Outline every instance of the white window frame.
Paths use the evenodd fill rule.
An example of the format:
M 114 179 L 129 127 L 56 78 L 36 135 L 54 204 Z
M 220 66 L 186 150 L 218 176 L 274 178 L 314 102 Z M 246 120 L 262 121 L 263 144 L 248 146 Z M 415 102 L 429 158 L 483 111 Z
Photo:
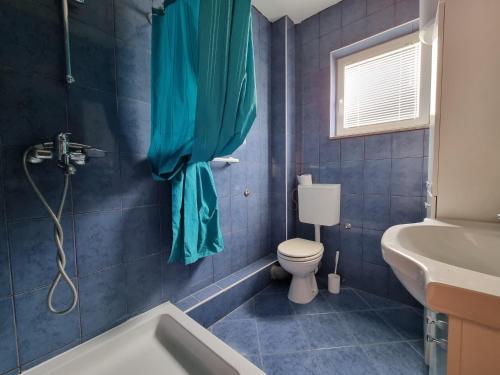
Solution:
M 337 75 L 331 79 L 337 82 L 331 88 L 336 88 L 336 99 L 333 108 L 335 112 L 335 121 L 332 127 L 333 132 L 332 137 L 344 137 L 397 131 L 423 128 L 428 127 L 429 121 L 430 98 L 431 56 L 432 51 L 430 47 L 421 42 L 421 69 L 419 114 L 418 118 L 409 120 L 388 122 L 377 124 L 346 128 L 343 126 L 344 122 L 344 111 L 343 107 L 344 87 L 344 74 L 345 66 L 396 50 L 419 41 L 418 31 L 360 51 L 332 61 L 336 65 L 332 72 Z M 331 96 L 335 95 L 332 89 Z

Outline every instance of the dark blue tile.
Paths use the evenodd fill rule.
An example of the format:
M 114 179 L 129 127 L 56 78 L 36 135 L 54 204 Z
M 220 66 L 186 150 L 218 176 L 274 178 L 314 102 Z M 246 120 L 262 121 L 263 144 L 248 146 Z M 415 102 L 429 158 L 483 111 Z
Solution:
M 124 245 L 125 260 L 128 261 L 143 257 L 150 254 L 157 253 L 160 251 L 160 227 L 159 208 L 156 206 L 150 206 L 131 209 L 126 209 L 122 211 L 123 229 L 122 241 Z
M 246 265 L 247 253 L 246 255 L 247 249 L 247 232 L 245 228 L 236 232 L 233 231 L 231 237 L 231 269 L 233 273 L 240 269 Z
M 339 49 L 342 45 L 342 35 L 340 30 L 335 30 L 331 32 L 326 34 L 325 34 L 320 37 L 320 68 L 322 69 L 330 67 L 331 62 L 330 55 L 332 51 Z M 328 97 L 329 95 L 327 94 L 322 97 Z
M 295 313 L 300 315 L 309 314 L 325 313 L 333 311 L 327 300 L 323 296 L 322 294 L 318 294 L 313 300 L 308 303 L 304 304 L 299 304 L 291 302 L 293 309 Z
M 343 225 L 349 223 L 353 226 L 362 227 L 363 223 L 363 214 L 364 208 L 363 195 L 359 194 L 342 194 L 341 199 L 341 205 L 340 220 Z M 340 189 L 343 190 L 343 184 Z
M 281 294 L 285 295 L 288 293 L 291 279 L 286 279 L 284 280 L 274 280 L 263 290 L 262 290 L 261 294 Z
M 72 178 L 72 185 L 74 208 L 75 212 L 79 213 L 100 210 L 121 208 L 119 153 L 107 153 L 105 157 L 92 160 L 85 168 L 79 168 L 77 172 Z
M 216 187 L 218 198 L 229 196 L 231 191 L 231 184 L 230 186 L 231 178 L 231 173 L 233 165 L 228 165 L 224 163 L 216 162 L 211 163 L 211 167 Z
M 342 228 L 341 231 L 341 240 L 340 259 L 340 263 L 345 261 L 352 262 L 361 262 L 362 258 L 363 247 L 362 236 L 362 230 L 358 228 L 353 228 L 349 230 Z
M 316 366 L 315 373 L 319 375 L 324 374 L 334 373 L 336 375 L 353 375 L 376 374 L 376 369 L 373 363 L 359 347 L 352 347 L 348 348 L 339 348 L 326 350 L 314 351 L 314 362 Z
M 349 260 L 344 260 L 340 257 L 339 268 L 339 272 L 341 276 L 341 282 L 346 286 L 358 288 L 363 288 L 362 267 L 362 262 L 358 260 L 351 261 Z
M 337 184 L 341 183 L 341 171 L 339 162 L 329 162 L 327 163 L 323 163 L 320 168 L 320 174 L 319 181 L 320 183 Z
M 261 352 L 266 354 L 283 353 L 307 350 L 309 347 L 308 341 L 298 321 L 294 317 L 289 317 L 285 319 L 282 317 L 269 317 L 265 319 L 261 319 L 257 320 L 257 325 Z
M 164 185 L 160 184 L 152 178 L 150 163 L 145 157 L 138 154 L 126 153 L 120 153 L 121 191 L 122 202 L 123 208 L 128 208 L 154 204 L 158 203 L 159 197 L 159 191 Z
M 364 194 L 364 209 L 363 228 L 383 230 L 387 229 L 390 225 L 390 196 L 386 194 Z
M 76 237 L 77 260 L 79 276 L 85 276 L 105 268 L 116 265 L 121 263 L 123 259 L 123 222 L 121 212 L 117 211 L 113 212 L 106 212 L 78 215 L 75 217 Z
M 176 302 L 190 295 L 193 291 L 190 282 L 190 268 L 182 263 L 178 262 L 172 263 L 167 263 L 168 257 L 165 253 L 163 256 L 162 254 L 163 274 L 162 280 L 163 288 L 164 298 Z
M 185 311 L 190 308 L 201 302 L 195 298 L 191 296 L 189 296 L 181 300 L 175 304 L 180 310 Z
M 367 13 L 370 14 L 381 10 L 385 8 L 389 7 L 394 4 L 395 0 L 367 0 Z
M 113 7 L 113 0 L 91 0 L 85 3 L 85 5 L 76 4 L 76 6 L 70 8 L 70 19 L 78 20 L 107 33 L 113 35 L 114 30 Z
M 151 0 L 141 0 L 137 1 L 133 0 L 121 0 L 121 1 L 114 3 L 115 25 L 115 34 L 119 43 L 133 46 L 138 49 L 147 50 L 151 49 L 151 32 L 152 28 L 145 15 L 151 12 Z
M 409 308 L 380 310 L 378 313 L 384 320 L 388 324 L 394 328 L 404 339 L 420 339 L 424 336 L 423 327 L 423 319 L 422 315 L 417 313 L 413 308 L 407 307 Z
M 201 301 L 202 301 L 209 298 L 218 293 L 221 292 L 222 289 L 215 284 L 212 284 L 204 288 L 193 294 L 194 297 Z
M 331 6 L 322 11 L 319 15 L 320 29 L 320 36 L 330 32 L 334 30 L 340 29 L 341 25 L 341 18 L 342 6 Z
M 364 227 L 363 232 L 363 261 L 385 266 L 387 265 L 382 256 L 381 245 L 381 238 L 383 234 L 383 231 L 366 229 Z
M 117 77 L 117 87 L 118 97 L 135 99 L 146 102 L 150 102 L 150 67 L 151 53 L 140 49 L 136 49 L 128 47 L 118 46 L 116 53 Z
M 402 24 L 419 18 L 419 1 L 413 0 L 402 0 L 395 3 L 396 9 L 395 20 L 396 24 Z
M 118 151 L 118 129 L 117 106 L 115 93 L 110 93 L 82 88 L 74 87 L 69 92 L 69 129 L 71 133 L 71 139 L 76 142 L 86 144 L 110 152 L 114 152 Z
M 128 313 L 134 314 L 157 305 L 162 302 L 162 285 L 161 281 L 162 275 L 162 267 L 161 262 L 166 261 L 160 254 L 157 254 L 126 264 L 127 296 Z
M 231 272 L 231 267 L 232 245 L 232 239 L 231 234 L 223 234 L 224 245 L 224 249 L 219 253 L 213 255 L 214 279 L 214 281 L 218 281 L 232 273 Z
M 368 344 L 400 340 L 400 336 L 391 328 L 373 311 L 362 311 L 360 312 L 355 312 L 343 313 L 343 318 L 348 325 L 348 326 L 354 334 L 359 344 Z
M 393 134 L 392 139 L 392 158 L 423 157 L 424 130 L 415 130 L 413 131 L 397 132 Z
M 341 166 L 341 174 L 342 194 L 358 194 L 363 192 L 363 188 L 364 184 L 363 179 L 363 174 L 364 162 L 361 160 L 354 161 L 342 161 Z
M 342 45 L 346 46 L 347 45 L 357 42 L 361 40 L 369 37 L 370 35 L 368 28 L 367 19 L 363 18 L 350 24 L 346 26 L 343 26 L 342 31 Z
M 430 131 L 431 130 L 428 129 L 424 130 L 424 139 L 423 152 L 423 156 L 425 157 L 429 156 L 429 141 Z
M 110 328 L 125 319 L 127 314 L 127 291 L 124 287 L 126 285 L 126 272 L 123 264 L 80 279 L 80 302 L 81 316 L 82 334 L 85 338 L 89 338 L 98 334 L 104 330 Z
M 408 343 L 419 355 L 423 358 L 425 354 L 424 351 L 424 340 L 419 340 L 415 341 L 412 341 Z
M 319 37 L 319 16 L 314 16 L 310 17 L 305 20 L 301 22 L 300 26 L 301 32 L 301 41 L 302 43 L 306 43 Z
M 364 137 L 355 137 L 353 138 L 347 138 L 341 139 L 341 158 L 343 162 L 345 161 L 364 160 Z
M 255 296 L 255 307 L 256 315 L 260 317 L 277 316 L 286 315 L 290 315 L 295 314 L 291 304 L 286 294 L 263 294 Z
M 336 347 L 353 345 L 356 344 L 356 340 L 354 336 L 343 321 L 341 315 L 336 313 L 327 313 L 329 314 L 308 315 L 302 316 L 297 318 L 306 334 L 309 341 L 310 346 L 315 349 Z
M 120 150 L 123 152 L 138 154 L 143 156 L 147 155 L 150 142 L 151 106 L 149 103 L 123 98 L 118 98 L 118 118 L 119 124 L 118 129 L 118 134 L 120 146 Z
M 424 200 L 422 197 L 406 197 L 393 196 L 391 199 L 391 225 L 419 222 L 423 220 L 422 212 L 422 208 Z
M 10 72 L 2 72 L 0 76 L 0 84 L 2 88 L 0 95 L 0 123 L 1 137 L 4 145 L 25 147 L 36 144 L 51 141 L 57 132 L 66 130 L 66 111 L 64 86 L 57 81 L 36 76 L 27 76 Z M 20 157 L 17 166 L 21 164 Z
M 26 218 L 45 217 L 49 216 L 45 208 L 35 194 L 24 173 L 21 164 L 22 157 L 24 150 L 18 147 L 9 147 L 4 150 L 5 164 L 5 201 L 8 219 Z M 44 163 L 36 165 L 27 165 L 33 179 L 39 188 L 43 193 L 50 206 L 54 208 L 59 206 L 63 188 L 64 178 L 61 170 L 54 161 L 45 161 Z M 70 195 L 69 193 L 64 209 L 65 213 L 71 211 Z
M 10 253 L 13 278 L 13 285 L 15 293 L 27 292 L 40 287 L 50 285 L 57 273 L 57 267 L 56 258 L 57 250 L 54 237 L 54 226 L 51 219 L 32 219 L 19 221 L 9 223 L 9 235 L 11 246 Z M 75 253 L 73 243 L 73 222 L 72 217 L 63 217 L 62 224 L 64 232 L 64 248 L 67 262 L 66 267 L 66 271 L 70 277 L 76 276 L 75 267 Z
M 257 330 L 257 326 L 255 320 L 228 320 L 226 319 L 217 323 L 212 326 L 212 333 L 241 354 L 246 355 L 255 355 L 259 354 L 259 347 Z
M 381 159 L 379 160 L 366 160 L 364 166 L 364 194 L 384 194 L 388 195 L 390 191 L 391 175 L 391 159 Z
M 326 138 L 322 134 L 322 139 L 320 143 L 320 163 L 331 162 L 340 162 L 340 141 Z
M 253 298 L 252 298 L 227 315 L 227 319 L 231 319 L 235 320 L 242 319 L 252 319 L 256 317 L 255 308 L 255 302 Z
M 405 158 L 401 159 L 392 159 L 391 193 L 392 195 L 407 196 L 420 196 L 422 193 L 422 158 Z
M 314 352 L 306 351 L 307 352 L 288 353 L 284 354 L 266 355 L 268 353 L 263 353 L 262 357 L 263 363 L 263 368 L 266 374 L 271 375 L 309 374 L 314 374 L 317 364 L 315 358 Z
M 402 342 L 398 343 L 391 343 L 387 344 L 371 345 L 364 348 L 365 351 L 370 358 L 375 364 L 380 373 L 385 374 L 425 375 L 423 374 L 428 374 L 429 370 L 422 357 L 417 354 L 407 343 Z
M 386 296 L 388 295 L 389 279 L 389 267 L 366 262 L 363 262 L 363 289 L 367 291 L 372 292 L 376 294 Z
M 319 38 L 315 38 L 301 45 L 300 49 L 301 53 L 301 66 L 302 74 L 318 72 L 319 68 Z
M 0 300 L 0 374 L 16 368 L 17 364 L 17 359 L 16 340 L 14 328 L 14 319 L 12 299 L 8 298 Z
M 388 297 L 392 299 L 400 302 L 404 304 L 419 307 L 421 306 L 419 302 L 417 302 L 414 298 L 401 283 L 397 278 L 391 269 L 389 280 L 389 292 Z
M 13 69 L 19 72 L 26 72 L 46 76 L 50 76 L 62 81 L 63 63 L 63 51 L 60 47 L 63 42 L 63 37 L 61 31 L 59 8 L 50 9 L 41 4 L 29 2 L 9 1 L 3 1 L 0 16 L 3 21 L 0 26 L 1 43 L 4 51 L 9 53 L 2 53 L 2 65 L 9 69 Z M 5 93 L 12 93 L 8 90 L 1 90 Z M 4 102 L 3 97 L 0 103 Z M 58 103 L 54 101 L 54 106 Z
M 428 157 L 424 157 L 422 160 L 422 190 L 421 194 L 423 197 L 427 197 L 427 182 L 429 178 L 428 177 L 428 167 L 429 159 Z
M 373 35 L 381 33 L 390 29 L 396 26 L 395 19 L 395 11 L 394 7 L 386 7 L 386 8 L 372 14 L 363 19 L 366 23 L 367 31 L 368 35 Z
M 341 4 L 342 6 L 342 26 L 347 25 L 365 16 L 366 16 L 366 0 L 352 0 Z
M 371 308 L 376 309 L 381 309 L 393 307 L 400 307 L 404 305 L 396 301 L 378 296 L 361 290 L 356 290 L 356 294 L 358 294 Z
M 208 285 L 213 283 L 213 260 L 212 256 L 207 256 L 209 257 L 202 258 L 190 265 L 190 278 L 189 282 L 192 286 L 192 290 L 196 291 L 203 288 Z
M 392 134 L 381 134 L 379 135 L 365 136 L 365 159 L 390 159 L 392 154 L 391 151 L 392 138 Z
M 76 81 L 75 86 L 90 88 L 115 93 L 115 43 L 114 36 L 103 32 L 94 27 L 75 20 L 70 27 L 71 39 L 72 67 L 74 76 Z
M 333 294 L 326 291 L 322 291 L 320 292 L 323 296 L 330 306 L 332 311 L 339 312 L 351 311 L 362 310 L 366 310 L 370 308 L 355 292 L 349 289 L 342 288 L 339 294 Z
M 233 164 L 229 167 L 230 169 L 230 177 L 231 185 L 230 183 L 231 191 L 231 196 L 243 197 L 243 193 L 245 190 L 247 182 L 246 178 L 247 174 L 246 169 L 247 168 L 246 163 L 236 163 L 238 164 Z
M 19 347 L 20 361 L 22 365 L 80 340 L 80 336 L 79 313 L 77 308 L 67 315 L 55 315 L 48 310 L 47 303 L 48 288 L 43 288 L 30 293 L 23 294 L 15 296 L 17 334 Z M 56 309 L 65 309 L 71 302 L 71 295 L 69 287 L 62 281 L 60 285 L 56 290 L 54 302 Z
M 6 227 L 3 219 L 0 219 L 0 299 L 12 295 L 11 286 L 11 265 L 9 259 L 9 252 L 7 240 L 7 236 Z M 0 209 L 0 214 L 4 213 L 2 209 Z M 0 204 L 4 204 L 3 203 L 0 199 Z

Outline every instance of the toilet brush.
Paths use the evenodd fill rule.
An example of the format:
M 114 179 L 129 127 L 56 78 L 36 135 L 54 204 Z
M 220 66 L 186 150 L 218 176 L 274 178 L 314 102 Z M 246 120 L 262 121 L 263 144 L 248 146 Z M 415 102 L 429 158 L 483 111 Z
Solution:
M 339 251 L 336 251 L 335 258 L 335 262 L 334 273 L 330 273 L 328 276 L 328 289 L 330 293 L 337 294 L 340 292 L 340 277 L 337 273 L 337 269 L 338 265 L 339 257 L 340 254 Z

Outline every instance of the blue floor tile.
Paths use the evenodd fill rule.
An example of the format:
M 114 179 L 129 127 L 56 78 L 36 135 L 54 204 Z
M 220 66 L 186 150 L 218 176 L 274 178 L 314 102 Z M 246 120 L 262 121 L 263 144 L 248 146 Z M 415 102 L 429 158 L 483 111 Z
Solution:
M 352 290 L 342 288 L 339 294 L 333 294 L 326 291 L 322 291 L 320 292 L 329 304 L 332 311 L 347 311 L 366 310 L 370 308 L 366 302 L 362 299 Z
M 423 339 L 421 340 L 411 341 L 410 340 L 409 345 L 413 347 L 413 349 L 417 351 L 418 354 L 422 357 L 426 356 L 425 355 L 424 348 L 424 341 Z
M 269 355 L 265 355 L 262 357 L 263 361 L 263 367 L 266 374 L 271 375 L 312 374 L 314 373 L 314 369 L 316 365 L 314 359 L 314 352 L 302 352 L 300 353 Z
M 319 349 L 320 348 L 329 348 L 353 345 L 356 344 L 356 339 L 343 320 L 340 314 L 336 313 L 330 313 L 328 314 L 306 315 L 297 318 L 303 329 L 309 341 L 311 348 Z
M 363 311 L 359 312 L 341 313 L 348 326 L 355 336 L 359 344 L 364 344 L 377 343 L 400 340 L 402 338 L 390 327 L 373 311 Z
M 223 341 L 241 354 L 252 355 L 259 355 L 259 348 L 256 321 L 252 320 L 230 320 L 226 319 L 217 323 L 212 326 L 212 332 Z
M 352 347 L 348 348 L 341 348 L 315 351 L 313 360 L 315 365 L 315 374 L 321 375 L 325 374 L 344 375 L 360 375 L 377 374 L 377 372 L 374 364 L 359 347 Z M 385 375 L 390 373 L 384 373 Z
M 279 281 L 280 280 L 275 280 L 268 286 L 263 290 L 262 290 L 260 294 L 271 294 L 280 293 L 287 294 L 289 290 L 291 281 L 292 280 L 288 279 L 287 280 Z
M 286 295 L 280 294 L 265 294 L 255 296 L 255 307 L 256 315 L 260 317 L 273 316 L 286 315 L 290 315 L 294 313 L 291 303 Z
M 407 306 L 399 302 L 385 298 L 369 293 L 355 289 L 355 293 L 359 295 L 371 308 L 376 309 L 396 307 L 402 307 Z
M 411 308 L 402 308 L 400 309 L 390 309 L 377 311 L 377 313 L 387 324 L 391 326 L 405 339 L 419 339 L 423 337 L 423 317 Z
M 421 356 L 412 348 L 407 343 L 401 342 L 400 343 L 380 344 L 364 347 L 365 352 L 375 364 L 381 374 L 402 375 L 421 375 L 428 374 L 428 370 Z
M 262 354 L 268 354 L 292 352 L 305 350 L 309 348 L 308 342 L 304 332 L 298 322 L 293 316 L 284 317 L 283 315 L 279 317 L 271 317 L 257 320 L 260 348 Z
M 261 369 L 263 369 L 262 359 L 261 359 L 260 355 L 244 355 L 249 361 L 253 363 L 253 364 Z
M 322 294 L 318 294 L 312 301 L 306 304 L 299 304 L 290 302 L 296 314 L 310 314 L 323 313 L 332 312 L 333 310 L 329 303 L 328 303 L 326 299 Z
M 255 302 L 253 298 L 252 299 L 246 302 L 236 309 L 231 312 L 227 317 L 229 319 L 251 319 L 256 317 L 255 312 Z

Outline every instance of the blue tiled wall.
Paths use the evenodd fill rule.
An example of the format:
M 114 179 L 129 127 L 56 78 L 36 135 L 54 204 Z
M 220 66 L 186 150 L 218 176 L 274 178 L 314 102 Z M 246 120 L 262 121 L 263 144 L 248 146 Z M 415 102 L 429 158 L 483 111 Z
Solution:
M 332 271 L 335 250 L 341 250 L 340 270 L 348 284 L 381 295 L 409 302 L 413 302 L 382 258 L 380 246 L 381 235 L 390 225 L 419 221 L 423 218 L 424 185 L 426 169 L 427 132 L 423 130 L 333 140 L 329 139 L 330 81 L 330 52 L 334 50 L 414 19 L 418 17 L 418 0 L 344 0 L 297 25 L 297 112 L 301 131 L 298 137 L 296 165 L 297 173 L 311 173 L 315 182 L 342 184 L 341 212 L 341 225 L 322 229 L 322 238 L 326 248 L 321 271 L 323 276 Z M 310 238 L 314 236 L 312 227 L 298 223 L 297 234 Z M 343 229 L 346 223 L 353 225 L 351 230 Z
M 0 0 L 0 169 L 0 374 L 29 367 L 96 335 L 133 315 L 152 307 L 168 299 L 177 300 L 237 270 L 269 252 L 269 171 L 270 23 L 256 11 L 253 19 L 258 92 L 258 118 L 244 145 L 236 152 L 242 163 L 231 166 L 214 165 L 214 173 L 220 196 L 221 216 L 226 247 L 225 251 L 188 267 L 180 264 L 166 265 L 170 243 L 170 210 L 168 186 L 153 182 L 146 157 L 149 141 L 150 113 L 150 48 L 151 28 L 145 16 L 151 9 L 151 0 L 87 0 L 84 5 L 72 5 L 70 23 L 75 84 L 68 91 L 62 81 L 64 73 L 63 43 L 58 2 L 41 0 Z M 26 146 L 49 140 L 60 130 L 70 130 L 74 140 L 110 151 L 106 158 L 94 160 L 73 177 L 63 222 L 69 273 L 78 285 L 80 301 L 78 308 L 69 315 L 61 317 L 49 314 L 45 302 L 49 284 L 56 273 L 52 223 L 26 181 L 21 168 L 21 155 Z M 52 205 L 58 202 L 62 187 L 62 172 L 51 163 L 30 167 L 36 180 Z M 57 291 L 56 304 L 67 302 L 69 295 L 67 286 Z M 248 199 L 242 195 L 246 186 L 253 192 Z

